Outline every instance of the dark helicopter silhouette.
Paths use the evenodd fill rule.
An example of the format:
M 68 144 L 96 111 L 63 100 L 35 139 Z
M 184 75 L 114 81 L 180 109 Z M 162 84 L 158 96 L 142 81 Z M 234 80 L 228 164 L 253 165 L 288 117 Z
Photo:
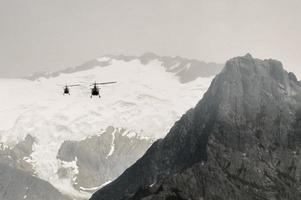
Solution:
M 113 84 L 118 82 L 106 82 L 98 83 L 96 82 L 92 84 L 89 86 L 93 86 L 91 89 L 91 93 L 90 98 L 92 98 L 92 96 L 98 96 L 100 99 L 100 95 L 99 91 L 100 89 L 98 85 Z
M 63 95 L 68 95 L 66 94 L 70 95 L 70 89 L 68 88 L 73 87 L 80 86 L 80 84 L 67 85 L 67 83 L 64 87 L 63 85 Z M 62 86 L 61 84 L 60 86 Z

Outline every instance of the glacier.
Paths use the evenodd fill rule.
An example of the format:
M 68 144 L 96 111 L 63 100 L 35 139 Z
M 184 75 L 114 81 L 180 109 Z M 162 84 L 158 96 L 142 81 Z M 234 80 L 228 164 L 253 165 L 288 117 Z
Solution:
M 170 72 L 162 65 L 162 60 L 156 59 L 151 60 L 147 63 L 143 63 L 138 59 L 124 60 L 111 57 L 103 57 L 96 60 L 101 63 L 106 61 L 107 65 L 96 65 L 92 67 L 70 73 L 60 73 L 55 76 L 44 77 L 40 76 L 33 80 L 27 79 L 0 79 L 0 144 L 11 147 L 21 142 L 29 135 L 35 139 L 32 153 L 23 160 L 33 166 L 34 175 L 50 183 L 64 194 L 80 199 L 88 198 L 91 194 L 85 190 L 75 189 L 74 184 L 74 176 L 77 172 L 76 160 L 71 161 L 68 166 L 73 168 L 73 176 L 62 178 L 57 173 L 60 168 L 69 164 L 57 158 L 58 152 L 64 141 L 80 141 L 103 133 L 107 127 L 113 127 L 117 129 L 124 129 L 122 136 L 151 140 L 164 137 L 174 123 L 180 118 L 182 114 L 195 105 L 207 89 L 214 76 L 199 77 L 192 81 L 184 83 L 174 74 L 184 69 L 189 70 L 189 63 L 182 69 L 178 67 L 180 63 L 175 63 L 169 68 L 179 70 Z M 117 84 L 110 85 L 101 87 L 100 92 L 101 98 L 89 98 L 90 86 L 86 83 L 91 83 L 95 81 L 103 82 L 110 81 L 117 81 Z M 78 83 L 82 86 L 70 90 L 71 95 L 63 95 L 61 85 Z M 112 133 L 113 139 L 107 154 L 107 158 L 114 154 L 115 142 L 115 133 Z M 104 180 L 98 184 L 103 184 L 113 180 Z M 141 151 L 140 156 L 145 153 Z M 78 186 L 85 189 L 85 186 Z M 98 189 L 97 185 L 93 185 Z

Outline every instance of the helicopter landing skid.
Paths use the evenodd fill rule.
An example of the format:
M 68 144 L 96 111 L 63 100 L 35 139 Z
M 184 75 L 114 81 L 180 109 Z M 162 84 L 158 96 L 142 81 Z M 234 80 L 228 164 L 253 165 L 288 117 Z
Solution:
M 92 98 L 94 96 L 92 95 L 89 97 Z M 98 97 L 101 98 L 100 94 Z

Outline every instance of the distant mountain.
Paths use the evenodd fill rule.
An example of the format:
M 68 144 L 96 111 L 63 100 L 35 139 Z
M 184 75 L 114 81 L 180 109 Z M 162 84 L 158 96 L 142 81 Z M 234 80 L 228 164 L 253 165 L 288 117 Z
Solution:
M 208 63 L 194 59 L 188 59 L 177 56 L 176 57 L 166 56 L 159 56 L 153 53 L 145 53 L 139 57 L 131 56 L 117 55 L 119 56 L 113 55 L 107 55 L 100 59 L 95 59 L 87 62 L 81 65 L 76 67 L 70 68 L 52 73 L 40 72 L 36 73 L 31 76 L 27 77 L 27 79 L 34 80 L 43 77 L 49 78 L 52 77 L 56 77 L 63 73 L 71 73 L 88 70 L 93 68 L 97 66 L 106 67 L 104 66 L 109 66 L 111 61 L 114 60 L 129 62 L 135 60 L 140 60 L 141 64 L 146 65 L 152 61 L 159 61 L 166 71 L 174 74 L 179 77 L 179 78 L 182 83 L 186 83 L 192 81 L 193 81 L 199 77 L 210 77 L 215 75 L 220 72 L 223 66 L 222 64 L 212 63 L 214 62 Z
M 6 147 L 2 153 L 13 158 L 13 169 L 17 169 L 49 183 L 61 193 L 73 199 L 88 199 L 95 191 L 116 178 L 126 169 L 142 156 L 155 139 L 164 137 L 174 122 L 179 119 L 184 112 L 194 106 L 208 88 L 213 77 L 201 72 L 205 66 L 200 68 L 199 74 L 193 77 L 177 74 L 191 69 L 190 64 L 183 64 L 178 68 L 183 59 L 169 63 L 158 56 L 154 59 L 151 59 L 145 54 L 143 61 L 139 58 L 120 56 L 107 56 L 90 61 L 79 67 L 72 68 L 52 74 L 41 74 L 29 79 L 0 79 L 0 144 Z M 90 98 L 90 83 L 95 82 L 117 81 L 117 84 L 107 85 L 100 88 L 101 98 Z M 70 88 L 70 95 L 63 95 L 63 85 L 77 83 L 82 84 L 78 87 Z M 4 156 L 5 160 L 12 161 Z
M 279 61 L 255 59 L 248 53 L 246 56 L 234 58 L 228 61 L 220 74 L 216 76 L 203 98 L 194 109 L 189 110 L 173 127 L 164 139 L 157 140 L 148 150 L 142 158 L 129 168 L 117 179 L 94 194 L 91 200 L 111 200 L 128 199 L 161 200 L 166 199 L 189 200 L 227 200 L 231 199 L 248 200 L 273 200 L 277 199 L 286 200 L 296 200 L 301 199 L 301 183 L 300 178 L 301 164 L 301 85 L 294 74 L 286 72 Z
M 212 63 L 208 63 L 194 59 L 188 59 L 177 56 L 176 57 L 164 56 L 159 56 L 155 54 L 151 53 L 146 53 L 139 57 L 139 61 L 140 60 L 142 64 L 147 64 L 152 61 L 156 59 L 160 61 L 165 68 L 167 72 L 173 73 L 179 78 L 182 83 L 186 83 L 192 81 L 193 81 L 199 77 L 209 77 L 214 76 L 219 73 L 222 69 L 223 68 L 223 64 Z

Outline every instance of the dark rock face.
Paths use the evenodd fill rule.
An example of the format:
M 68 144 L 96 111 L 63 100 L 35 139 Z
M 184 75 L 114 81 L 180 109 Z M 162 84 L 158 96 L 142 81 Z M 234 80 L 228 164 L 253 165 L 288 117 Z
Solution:
M 96 200 L 141 199 L 150 200 L 173 199 L 212 200 L 227 200 L 231 199 L 244 200 L 294 200 L 301 199 L 301 87 L 294 75 L 285 71 L 280 62 L 273 60 L 263 60 L 255 59 L 248 53 L 246 56 L 234 58 L 227 62 L 224 69 L 213 81 L 208 91 L 194 109 L 188 111 L 174 126 L 163 140 L 159 140 L 153 144 L 142 158 L 129 168 L 116 180 L 94 194 L 91 199 Z

